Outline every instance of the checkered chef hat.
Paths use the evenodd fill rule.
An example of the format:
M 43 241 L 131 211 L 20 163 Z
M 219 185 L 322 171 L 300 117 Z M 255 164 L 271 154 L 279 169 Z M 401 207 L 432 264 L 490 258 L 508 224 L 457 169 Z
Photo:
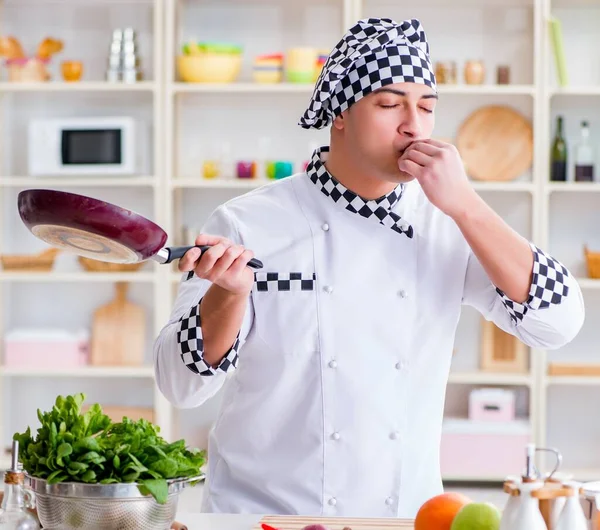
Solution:
M 429 45 L 419 19 L 406 20 L 399 24 L 389 18 L 370 18 L 360 20 L 345 34 L 330 54 L 317 81 L 310 103 L 299 123 L 305 129 L 315 128 L 320 129 L 331 123 L 334 118 L 360 99 L 375 90 L 385 85 L 404 82 L 413 82 L 427 85 L 435 89 L 435 77 L 429 55 Z

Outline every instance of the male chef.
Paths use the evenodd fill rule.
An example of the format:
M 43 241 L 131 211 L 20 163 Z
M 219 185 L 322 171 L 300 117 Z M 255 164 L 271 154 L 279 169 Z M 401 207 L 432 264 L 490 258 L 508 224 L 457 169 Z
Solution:
M 557 349 L 575 338 L 585 318 L 581 292 L 573 276 L 561 263 L 511 229 L 473 190 L 454 146 L 431 139 L 438 96 L 426 35 L 418 20 L 363 19 L 352 27 L 330 53 L 300 124 L 304 129 L 330 127 L 330 145 L 316 150 L 306 171 L 228 201 L 213 212 L 195 243 L 212 247 L 201 256 L 198 249 L 189 250 L 178 266 L 184 272 L 171 318 L 157 338 L 154 354 L 156 379 L 162 393 L 178 408 L 199 407 L 223 387 L 223 403 L 210 435 L 203 511 L 377 517 L 414 517 L 422 502 L 442 491 L 439 452 L 445 393 L 450 369 L 455 333 L 463 304 L 476 308 L 484 317 L 533 348 Z M 265 264 L 259 271 L 246 265 L 254 255 Z

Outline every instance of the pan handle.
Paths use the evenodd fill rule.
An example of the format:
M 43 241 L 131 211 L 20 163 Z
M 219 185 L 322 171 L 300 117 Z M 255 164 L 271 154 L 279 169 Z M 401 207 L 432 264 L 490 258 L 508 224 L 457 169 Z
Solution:
M 194 248 L 194 246 L 185 246 L 181 247 L 169 247 L 165 249 L 169 251 L 169 255 L 165 264 L 171 263 L 174 260 L 182 258 L 188 250 Z M 263 267 L 263 263 L 259 259 L 252 258 L 248 263 L 249 266 L 256 269 L 260 269 Z M 198 248 L 203 252 L 204 252 L 210 248 L 210 246 L 195 246 Z

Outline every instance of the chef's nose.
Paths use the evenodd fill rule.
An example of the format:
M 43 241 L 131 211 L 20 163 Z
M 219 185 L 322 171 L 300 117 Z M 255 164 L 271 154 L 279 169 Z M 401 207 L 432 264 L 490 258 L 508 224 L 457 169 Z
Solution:
M 399 134 L 405 138 L 416 139 L 420 137 L 420 127 L 418 111 L 416 107 L 407 106 L 405 112 L 403 113 L 402 120 L 398 128 Z

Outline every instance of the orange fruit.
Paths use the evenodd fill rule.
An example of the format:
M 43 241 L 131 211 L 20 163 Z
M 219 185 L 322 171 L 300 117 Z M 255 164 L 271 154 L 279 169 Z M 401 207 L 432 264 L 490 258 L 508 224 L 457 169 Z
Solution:
M 431 498 L 422 505 L 417 514 L 415 520 L 414 530 L 450 530 L 453 520 L 462 507 L 473 502 L 469 497 L 459 493 L 445 493 Z

